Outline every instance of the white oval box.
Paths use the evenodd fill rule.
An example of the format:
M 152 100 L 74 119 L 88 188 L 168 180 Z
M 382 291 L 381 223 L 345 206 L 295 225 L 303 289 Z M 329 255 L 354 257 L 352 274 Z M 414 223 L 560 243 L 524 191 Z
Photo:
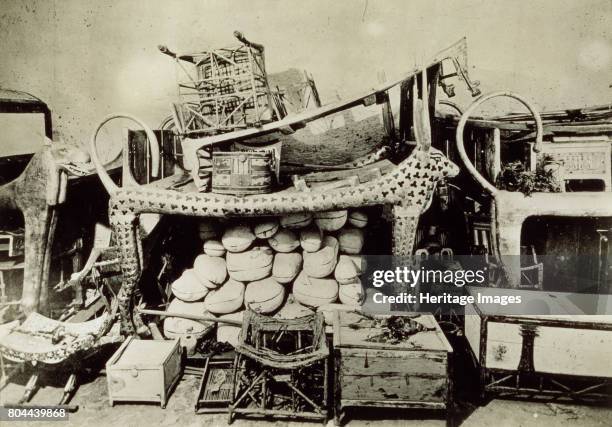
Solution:
M 206 310 L 214 314 L 228 314 L 239 310 L 243 305 L 244 299 L 245 285 L 242 283 L 230 278 L 219 288 L 209 292 L 204 301 Z
M 303 270 L 298 276 L 294 282 L 293 289 L 294 298 L 301 304 L 311 307 L 318 307 L 322 305 L 328 304 L 336 301 L 338 296 L 338 283 L 332 278 L 321 279 L 310 277 L 309 278 Z
M 272 278 L 267 278 L 265 279 L 252 282 L 247 285 L 244 298 L 246 307 L 258 313 L 266 314 L 277 310 L 283 303 L 285 295 L 285 288 L 279 283 Z

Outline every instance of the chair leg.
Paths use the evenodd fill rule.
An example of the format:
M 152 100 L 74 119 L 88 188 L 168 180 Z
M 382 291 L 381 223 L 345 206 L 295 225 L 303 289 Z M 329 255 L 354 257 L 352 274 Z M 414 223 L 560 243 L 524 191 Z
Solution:
M 23 394 L 21 398 L 18 403 L 23 404 L 29 402 L 37 388 L 39 376 L 38 371 L 37 373 L 32 374 L 29 379 L 27 383 Z
M 64 405 L 68 403 L 77 387 L 77 377 L 76 373 L 71 373 L 65 385 L 63 395 L 58 405 Z

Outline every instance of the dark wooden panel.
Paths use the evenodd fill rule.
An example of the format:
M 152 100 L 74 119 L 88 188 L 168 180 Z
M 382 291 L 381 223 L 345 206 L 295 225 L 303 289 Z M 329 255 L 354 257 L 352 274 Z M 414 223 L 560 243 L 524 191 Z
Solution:
M 365 351 L 358 355 L 348 356 L 342 350 L 342 356 L 341 373 L 345 375 L 383 375 L 394 374 L 403 375 L 405 374 L 426 375 L 438 377 L 445 377 L 447 368 L 446 357 L 445 353 L 375 351 Z
M 369 400 L 399 400 L 433 402 L 442 402 L 446 400 L 447 379 L 445 377 L 441 378 L 433 378 L 430 376 L 413 376 L 407 375 L 341 375 L 340 380 L 342 395 L 342 399 L 371 401 Z

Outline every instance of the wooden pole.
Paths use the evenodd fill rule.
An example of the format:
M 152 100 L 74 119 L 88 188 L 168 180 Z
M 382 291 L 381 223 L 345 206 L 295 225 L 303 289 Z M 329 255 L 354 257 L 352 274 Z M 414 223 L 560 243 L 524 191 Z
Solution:
M 228 324 L 236 326 L 242 326 L 242 322 L 237 320 L 226 319 L 222 319 L 215 317 L 209 316 L 205 316 L 193 315 L 171 312 L 162 311 L 158 310 L 144 309 L 136 309 L 140 314 L 144 314 L 155 315 L 163 317 L 175 317 L 198 321 L 203 321 Z

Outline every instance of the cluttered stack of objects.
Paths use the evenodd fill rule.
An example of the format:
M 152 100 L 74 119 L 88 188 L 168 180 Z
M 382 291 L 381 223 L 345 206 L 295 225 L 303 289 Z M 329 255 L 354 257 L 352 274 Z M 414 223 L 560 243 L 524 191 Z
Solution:
M 110 221 L 120 241 L 123 278 L 119 307 L 122 332 L 129 334 L 151 335 L 157 340 L 178 340 L 187 357 L 185 372 L 201 375 L 195 406 L 197 412 L 229 411 L 229 418 L 257 415 L 326 420 L 330 406 L 328 379 L 338 387 L 345 374 L 360 375 L 356 365 L 347 363 L 341 372 L 328 367 L 339 367 L 340 355 L 330 351 L 337 312 L 360 313 L 365 294 L 360 276 L 367 272 L 363 254 L 370 253 L 369 243 L 385 246 L 374 252 L 409 257 L 414 251 L 420 214 L 430 207 L 437 183 L 457 174 L 459 169 L 438 150 L 431 148 L 429 88 L 434 87 L 443 59 L 459 54 L 454 47 L 424 66 L 393 82 L 381 84 L 378 89 L 312 110 L 285 117 L 278 98 L 269 88 L 263 62 L 263 48 L 238 35 L 242 48 L 179 56 L 163 48 L 182 68 L 185 62 L 196 68 L 188 83 L 179 83 L 180 90 L 188 88 L 192 97 L 173 105 L 173 133 L 180 142 L 183 168 L 172 176 L 145 185 L 120 188 L 106 180 L 96 152 L 96 140 L 92 139 L 92 158 L 110 195 Z M 286 137 L 313 124 L 328 126 L 339 142 L 349 148 L 351 138 L 362 138 L 367 122 L 345 121 L 341 132 L 332 128 L 335 116 L 347 117 L 370 107 L 383 115 L 376 118 L 379 146 L 362 141 L 369 151 L 334 164 L 302 162 L 299 171 L 289 176 L 281 171 L 281 145 Z M 197 251 L 189 252 L 196 234 L 183 232 L 182 250 L 168 256 L 163 263 L 169 273 L 150 257 L 140 257 L 141 236 L 134 233 L 134 223 L 143 224 L 143 217 L 152 213 L 164 219 L 152 233 L 159 243 L 151 253 L 162 253 L 163 240 L 186 224 L 197 225 Z M 412 320 L 408 315 L 404 324 L 411 325 L 405 337 L 430 336 L 436 323 L 433 317 Z M 399 408 L 414 407 L 415 391 L 411 389 L 386 393 L 371 406 L 389 399 Z M 388 93 L 391 88 L 403 90 L 400 129 L 396 130 Z M 404 344 L 445 354 L 443 335 Z M 408 351 L 390 361 L 417 365 L 409 370 L 418 378 L 418 357 Z M 377 363 L 389 363 L 375 345 L 366 343 L 363 351 Z M 161 302 L 146 299 L 154 280 L 169 299 Z M 446 409 L 446 387 L 436 388 L 436 409 Z M 345 407 L 366 396 L 336 395 Z M 141 302 L 132 308 L 130 300 L 141 294 Z M 442 372 L 448 364 L 442 362 L 432 369 Z M 153 163 L 160 157 L 151 149 Z M 193 361 L 204 358 L 203 368 Z
M 462 138 L 458 138 L 459 158 L 454 152 L 452 139 L 440 144 L 440 128 L 434 129 L 437 86 L 453 96 L 447 77 L 459 76 L 475 96 L 479 92 L 468 76 L 465 38 L 403 77 L 351 98 L 321 106 L 312 80 L 304 86 L 317 101 L 315 110 L 288 109 L 284 91 L 271 85 L 266 72 L 263 47 L 236 33 L 240 46 L 179 55 L 162 46 L 159 50 L 175 59 L 179 72 L 179 100 L 171 106 L 172 115 L 156 133 L 135 118 L 118 113 L 101 121 L 91 140 L 91 160 L 110 199 L 104 203 L 110 228 L 103 239 L 95 238 L 94 250 L 83 268 L 57 287 L 81 293 L 85 285 L 96 290 L 97 302 L 85 310 L 73 303 L 72 317 L 55 321 L 36 312 L 46 297 L 46 284 L 24 280 L 23 295 L 31 295 L 28 319 L 0 328 L 0 361 L 29 362 L 33 367 L 83 364 L 104 345 L 123 342 L 105 364 L 109 401 L 157 402 L 164 407 L 183 375 L 197 375 L 199 385 L 194 392 L 196 413 L 228 412 L 229 422 L 240 415 L 325 420 L 333 413 L 338 425 L 349 408 L 359 407 L 444 410 L 451 425 L 454 416 L 455 352 L 466 344 L 459 338 L 460 321 L 442 312 L 440 304 L 391 306 L 406 311 L 373 315 L 365 306 L 366 254 L 383 254 L 396 260 L 416 259 L 421 267 L 459 271 L 464 268 L 452 254 L 471 238 L 455 232 L 474 234 L 473 245 L 487 252 L 495 246 L 495 226 L 468 219 L 457 198 L 468 200 L 445 181 L 460 174 L 452 159 L 461 158 Z M 482 393 L 517 391 L 575 398 L 602 397 L 610 386 L 609 367 L 593 350 L 578 358 L 567 349 L 562 373 L 539 364 L 550 353 L 536 342 L 560 336 L 556 329 L 562 324 L 570 333 L 591 331 L 603 350 L 611 341 L 609 320 L 602 318 L 599 323 L 491 315 L 477 305 L 467 307 L 475 314 L 463 327 L 475 363 L 480 367 Z M 107 172 L 96 151 L 99 130 L 113 118 L 130 119 L 145 131 L 129 130 L 124 152 L 122 186 Z M 527 376 L 529 388 L 543 378 L 533 373 L 570 376 L 576 372 L 601 379 L 574 391 L 553 378 L 549 390 L 526 388 L 520 380 Z M 337 163 L 322 155 L 295 163 L 287 161 L 288 154 L 316 153 L 322 147 L 340 153 Z M 26 255 L 26 277 L 42 277 L 48 268 Z M 61 403 L 67 403 L 75 389 L 76 375 L 70 376 Z M 575 369 L 578 359 L 601 361 L 582 371 Z M 282 144 L 301 143 L 309 149 L 287 150 L 281 158 Z M 22 401 L 30 400 L 38 378 L 35 372 Z M 399 109 L 391 110 L 390 90 L 399 90 Z M 11 257 L 21 240 L 10 235 L 7 249 Z M 405 283 L 388 283 L 394 291 L 403 292 Z M 462 215 L 459 221 L 448 220 L 454 209 Z M 462 284 L 449 293 L 464 294 Z M 0 282 L 0 304 L 6 299 Z M 447 74 L 449 63 L 456 73 Z
M 182 54 L 174 53 L 164 46 L 158 46 L 161 52 L 175 59 L 178 78 L 177 84 L 179 99 L 172 106 L 173 129 L 181 140 L 201 140 L 213 135 L 227 133 L 249 128 L 256 128 L 284 117 L 287 113 L 280 92 L 271 90 L 265 67 L 264 46 L 248 40 L 237 30 L 234 34 L 240 45 L 194 53 Z M 258 150 L 248 146 L 229 150 L 225 147 L 217 147 L 204 143 L 197 148 L 196 156 L 186 159 L 198 191 L 204 192 L 213 190 L 220 193 L 245 194 L 270 192 L 273 182 L 270 173 L 278 159 L 271 158 L 274 150 Z
M 355 310 L 363 300 L 363 291 L 359 276 L 364 270 L 366 260 L 361 256 L 368 217 L 362 210 L 349 211 L 338 211 L 287 215 L 279 218 L 270 218 L 224 223 L 205 219 L 199 223 L 199 236 L 202 241 L 202 252 L 195 258 L 192 268 L 185 269 L 170 286 L 174 298 L 167 307 L 167 312 L 188 315 L 200 315 L 209 314 L 223 320 L 241 321 L 246 310 L 283 319 L 305 316 L 316 311 L 323 312 L 331 325 L 330 313 L 334 310 Z M 180 338 L 188 349 L 193 349 L 197 339 L 213 331 L 213 322 L 204 325 L 198 321 L 175 317 L 166 317 L 163 329 L 167 338 Z M 216 328 L 217 341 L 237 345 L 240 327 L 227 324 Z

